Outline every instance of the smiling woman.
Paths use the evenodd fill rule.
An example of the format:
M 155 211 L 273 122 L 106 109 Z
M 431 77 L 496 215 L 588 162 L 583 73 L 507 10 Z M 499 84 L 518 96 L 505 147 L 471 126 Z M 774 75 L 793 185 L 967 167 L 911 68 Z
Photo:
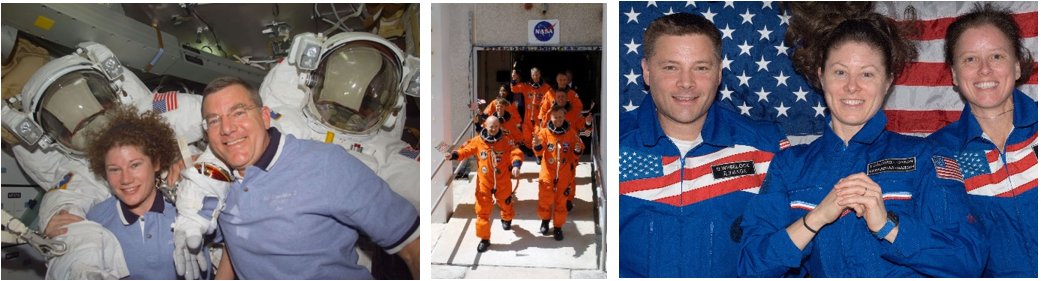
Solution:
M 958 121 L 950 124 L 928 137 L 966 157 L 958 157 L 956 163 L 962 167 L 971 167 L 980 160 L 987 159 L 991 168 L 966 170 L 963 176 L 973 217 L 986 223 L 975 224 L 990 243 L 990 256 L 983 277 L 1037 277 L 1037 162 L 1037 102 L 1015 87 L 1028 80 L 1034 70 L 1034 60 L 1020 38 L 1021 30 L 1010 12 L 990 5 L 976 5 L 970 13 L 958 17 L 947 29 L 945 44 L 946 65 L 951 69 L 954 85 L 967 102 Z M 981 158 L 970 155 L 987 155 Z
M 818 88 L 822 89 L 831 114 L 823 136 L 808 145 L 795 146 L 783 151 L 774 158 L 760 192 L 749 204 L 741 224 L 744 234 L 738 274 L 747 277 L 811 276 L 816 277 L 979 277 L 987 255 L 978 231 L 969 224 L 967 195 L 959 180 L 944 171 L 952 153 L 918 138 L 901 135 L 885 130 L 886 116 L 880 109 L 896 75 L 917 52 L 901 35 L 903 27 L 873 11 L 872 5 L 799 3 L 792 5 L 793 16 L 788 38 L 801 43 L 793 55 L 793 65 Z
M 160 172 L 168 170 L 177 157 L 178 150 L 173 129 L 164 121 L 164 117 L 154 110 L 140 113 L 132 106 L 120 106 L 104 112 L 109 122 L 100 130 L 90 136 L 93 140 L 87 150 L 90 171 L 106 181 L 115 196 L 94 206 L 87 214 L 87 219 L 98 223 L 112 231 L 121 245 L 129 273 L 128 279 L 179 279 L 174 264 L 174 232 L 170 226 L 175 220 L 177 213 L 173 205 L 163 199 L 157 187 L 161 183 Z M 203 273 L 209 271 L 208 261 L 204 261 Z

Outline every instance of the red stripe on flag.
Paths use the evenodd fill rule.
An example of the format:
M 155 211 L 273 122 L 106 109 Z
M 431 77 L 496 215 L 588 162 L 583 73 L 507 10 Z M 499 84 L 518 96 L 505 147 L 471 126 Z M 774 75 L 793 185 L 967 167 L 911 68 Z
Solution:
M 660 177 L 634 180 L 621 182 L 619 185 L 620 194 L 623 195 L 634 192 L 662 188 L 672 184 L 678 183 L 680 180 L 680 173 L 679 171 Z
M 945 111 L 941 110 L 923 111 L 899 110 L 884 110 L 885 115 L 889 121 L 886 126 L 887 130 L 899 133 L 931 133 L 959 119 L 961 114 L 961 111 Z
M 895 85 L 912 86 L 953 86 L 953 81 L 950 70 L 945 63 L 929 62 L 912 62 L 906 66 L 902 73 L 894 83 Z
M 176 91 L 172 91 L 167 94 L 169 94 L 169 98 L 168 99 L 172 101 L 172 105 L 171 110 L 173 110 L 177 109 L 178 105 L 177 100 L 177 93 Z
M 965 183 L 966 191 L 969 192 L 989 184 L 995 184 L 1005 180 L 1011 175 L 1016 175 L 1028 171 L 1037 164 L 1037 159 L 1032 157 L 1025 157 L 1025 158 L 1007 165 L 1007 169 L 1008 173 L 1006 173 L 1006 169 L 1000 169 L 996 172 L 991 174 L 984 174 L 967 179 L 965 179 Z
M 1000 152 L 996 149 L 992 150 L 990 150 L 986 155 L 987 160 L 989 163 L 993 163 L 998 161 L 1000 157 Z
M 744 176 L 687 191 L 682 193 L 682 196 L 672 196 L 655 201 L 657 202 L 664 203 L 676 206 L 683 206 L 696 203 L 722 195 L 750 188 L 759 187 L 765 177 L 765 174 L 758 174 L 754 176 Z M 682 198 L 686 198 L 686 200 L 679 200 Z
M 677 161 L 680 157 L 678 156 L 662 156 L 663 164 L 661 165 L 665 166 L 669 165 Z
M 953 80 L 950 69 L 943 62 L 913 62 L 908 64 L 902 73 L 895 82 L 895 85 L 913 86 L 953 87 Z M 1036 85 L 1038 80 L 1038 73 L 1034 72 L 1024 84 Z M 1036 61 L 1034 65 L 1035 70 L 1038 66 Z
M 655 200 L 655 202 L 657 202 L 671 205 L 679 207 L 683 205 L 681 205 L 680 195 L 675 195 L 671 196 Z
M 1030 146 L 1037 137 L 1037 133 L 1035 131 L 1035 134 L 1030 138 L 1022 142 L 1008 146 L 1005 151 L 1017 151 L 1027 147 Z
M 922 33 L 908 38 L 912 40 L 928 40 L 945 39 L 947 29 L 949 25 L 955 21 L 956 17 L 947 17 L 933 20 L 921 21 L 922 27 Z M 1026 38 L 1037 37 L 1038 14 L 1035 10 L 1034 12 L 1030 12 L 1014 14 L 1012 16 L 1019 26 L 1021 30 L 1021 37 Z M 899 23 L 905 23 L 908 21 L 902 21 Z
M 1020 186 L 1012 190 L 996 195 L 996 197 L 1013 197 L 1035 188 L 1037 187 L 1037 179 L 1033 180 Z

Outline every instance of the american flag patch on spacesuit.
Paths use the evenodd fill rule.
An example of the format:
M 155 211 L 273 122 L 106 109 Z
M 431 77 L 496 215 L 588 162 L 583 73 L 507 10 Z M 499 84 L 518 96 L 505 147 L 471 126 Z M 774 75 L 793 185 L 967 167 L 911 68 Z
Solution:
M 279 120 L 280 119 L 282 115 L 278 113 L 273 110 L 270 110 L 270 118 L 275 120 Z
M 163 113 L 177 109 L 177 91 L 168 91 L 170 92 L 159 93 L 155 93 L 153 101 L 153 110 L 158 112 Z
M 933 160 L 936 172 L 938 178 L 955 180 L 957 181 L 964 182 L 963 175 L 960 167 L 957 161 L 943 156 L 934 155 L 932 159 Z
M 402 148 L 399 152 L 400 155 L 419 161 L 419 150 L 412 149 L 411 147 L 404 147 L 406 148 Z

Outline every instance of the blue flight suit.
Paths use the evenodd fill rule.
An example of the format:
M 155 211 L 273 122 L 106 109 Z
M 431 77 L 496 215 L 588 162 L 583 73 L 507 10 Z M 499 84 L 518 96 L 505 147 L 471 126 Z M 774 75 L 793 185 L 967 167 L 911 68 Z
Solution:
M 1019 90 L 1014 90 L 1012 97 L 1014 105 L 1012 131 L 1005 143 L 1004 153 L 988 138 L 984 137 L 982 129 L 966 104 L 959 120 L 944 127 L 928 137 L 956 153 L 956 158 L 965 179 L 965 185 L 969 195 L 969 211 L 977 223 L 972 224 L 989 240 L 990 256 L 983 273 L 983 277 L 1038 277 L 1038 245 L 1037 136 L 1038 130 L 1037 119 L 1038 103 Z M 989 156 L 993 156 L 993 165 L 986 165 Z
M 761 192 L 750 202 L 741 226 L 745 233 L 738 270 L 741 277 L 801 277 L 807 275 L 814 277 L 902 277 L 943 276 L 972 277 L 979 276 L 986 258 L 986 246 L 977 231 L 968 225 L 967 195 L 958 180 L 939 178 L 934 166 L 934 159 L 940 160 L 949 153 L 919 138 L 901 135 L 884 130 L 888 118 L 879 110 L 847 144 L 834 133 L 830 126 L 825 129 L 824 135 L 810 144 L 791 147 L 775 157 Z M 840 179 L 863 171 L 882 188 L 885 209 L 899 216 L 898 233 L 894 243 L 877 239 L 867 226 L 865 220 L 849 210 L 832 223 L 820 228 L 818 233 L 801 252 L 794 244 L 785 229 L 816 207 Z
M 623 113 L 620 136 L 619 235 L 619 277 L 736 277 L 736 265 L 742 232 L 739 226 L 747 202 L 757 193 L 773 155 L 788 144 L 786 137 L 778 126 L 769 122 L 753 121 L 714 104 L 709 108 L 700 137 L 703 141 L 695 146 L 682 157 L 678 148 L 661 129 L 653 99 L 649 95 L 635 113 Z

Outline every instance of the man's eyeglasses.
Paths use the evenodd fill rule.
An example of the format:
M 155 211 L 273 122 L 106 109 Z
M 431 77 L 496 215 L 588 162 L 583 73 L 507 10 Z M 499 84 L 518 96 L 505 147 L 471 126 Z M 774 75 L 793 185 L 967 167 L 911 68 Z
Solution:
M 238 122 L 244 120 L 248 116 L 250 111 L 257 108 L 257 106 L 253 105 L 248 106 L 243 104 L 239 104 L 232 108 L 231 112 L 223 116 L 232 122 Z M 204 120 L 203 125 L 204 130 L 208 130 L 218 128 L 221 126 L 223 118 L 219 115 L 212 115 Z

